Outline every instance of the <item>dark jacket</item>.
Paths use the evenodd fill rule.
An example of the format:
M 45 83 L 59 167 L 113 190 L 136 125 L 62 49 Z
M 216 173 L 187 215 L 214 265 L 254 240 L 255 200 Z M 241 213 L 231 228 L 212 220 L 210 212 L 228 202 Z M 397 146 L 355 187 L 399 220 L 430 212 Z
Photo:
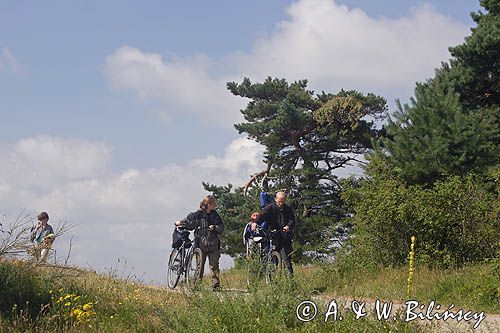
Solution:
M 203 252 L 215 251 L 220 249 L 220 241 L 218 235 L 224 231 L 224 225 L 219 215 L 215 210 L 208 213 L 204 210 L 200 209 L 198 211 L 191 213 L 184 219 L 180 221 L 182 226 L 191 230 L 201 227 L 198 232 L 199 238 L 199 243 L 198 245 Z M 208 230 L 208 226 L 213 225 L 216 227 L 212 231 Z
M 288 226 L 290 230 L 294 229 L 296 221 L 295 216 L 293 210 L 290 206 L 285 203 L 281 210 L 276 204 L 277 203 L 272 203 L 263 209 L 257 221 L 258 225 L 259 224 L 264 221 L 266 221 L 271 229 L 280 229 L 284 227 L 284 226 Z

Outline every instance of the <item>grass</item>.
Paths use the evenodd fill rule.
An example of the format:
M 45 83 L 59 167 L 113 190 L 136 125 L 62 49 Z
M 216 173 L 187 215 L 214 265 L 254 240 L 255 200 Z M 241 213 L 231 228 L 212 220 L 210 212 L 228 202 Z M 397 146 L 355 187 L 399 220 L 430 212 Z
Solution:
M 355 320 L 352 314 L 346 314 L 343 320 L 323 322 L 327 299 L 343 296 L 404 301 L 406 297 L 407 268 L 383 268 L 369 271 L 340 273 L 328 265 L 296 266 L 295 282 L 283 276 L 270 286 L 260 286 L 249 293 L 245 292 L 245 270 L 235 268 L 223 273 L 221 279 L 226 291 L 215 293 L 210 290 L 208 278 L 197 293 L 173 292 L 161 287 L 148 286 L 132 280 L 117 279 L 111 274 L 105 275 L 87 271 L 51 268 L 34 268 L 23 262 L 0 261 L 0 332 L 34 331 L 43 332 L 63 331 L 68 332 L 197 332 L 201 331 L 230 332 L 252 331 L 262 332 L 424 332 L 427 328 L 398 321 L 377 321 L 372 317 Z M 491 272 L 490 266 L 486 264 L 468 267 L 460 270 L 432 270 L 416 267 L 414 279 L 414 296 L 426 304 L 431 300 L 477 310 L 499 313 L 498 284 Z M 302 300 L 315 300 L 318 305 L 318 314 L 316 319 L 306 323 L 299 321 L 296 316 L 296 307 Z
M 492 313 L 500 313 L 500 277 L 492 273 L 491 265 L 485 264 L 480 264 L 457 269 L 449 269 L 445 270 L 439 269 L 431 270 L 425 267 L 416 267 L 414 276 L 412 298 L 427 304 L 432 300 L 442 304 L 452 304 L 456 306 L 478 311 L 486 311 Z M 408 268 L 404 267 L 398 268 L 381 268 L 369 270 L 353 271 L 341 274 L 328 267 L 322 269 L 317 267 L 313 273 L 314 277 L 308 281 L 316 281 L 316 288 L 330 294 L 353 297 L 374 299 L 397 300 L 403 301 L 407 300 L 406 292 L 408 272 Z

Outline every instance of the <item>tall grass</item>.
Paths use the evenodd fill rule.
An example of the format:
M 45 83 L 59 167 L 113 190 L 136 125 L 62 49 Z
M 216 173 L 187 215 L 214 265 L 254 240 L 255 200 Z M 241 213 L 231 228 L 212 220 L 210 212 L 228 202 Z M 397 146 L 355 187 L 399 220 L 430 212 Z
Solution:
M 453 304 L 473 310 L 485 311 L 495 313 L 500 313 L 500 275 L 494 272 L 494 265 L 489 263 L 468 266 L 458 269 L 430 269 L 424 266 L 415 268 L 413 278 L 412 297 L 428 304 L 432 299 L 441 304 Z M 311 284 L 322 285 L 322 289 L 328 294 L 341 295 L 353 297 L 374 299 L 378 298 L 403 301 L 407 299 L 407 283 L 408 271 L 407 267 L 394 268 L 388 267 L 369 268 L 365 269 L 358 267 L 351 270 L 344 269 L 340 271 L 334 266 L 327 266 L 315 269 Z
M 34 272 L 33 268 L 29 263 L 21 261 L 5 262 L 0 261 L 0 313 L 3 317 L 20 316 L 27 316 L 33 319 L 37 316 L 40 311 L 42 306 L 49 303 L 51 298 L 48 287 L 47 280 L 41 275 Z

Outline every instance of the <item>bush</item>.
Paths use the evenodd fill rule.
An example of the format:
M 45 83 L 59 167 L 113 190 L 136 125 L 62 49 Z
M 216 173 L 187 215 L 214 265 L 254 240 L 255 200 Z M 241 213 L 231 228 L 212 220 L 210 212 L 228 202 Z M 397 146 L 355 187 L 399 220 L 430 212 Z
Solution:
M 47 281 L 34 271 L 33 267 L 29 263 L 21 262 L 9 262 L 0 260 L 0 315 L 4 317 L 10 317 L 11 315 L 28 314 L 30 318 L 35 318 L 39 313 L 44 305 L 48 304 L 51 300 L 51 296 L 49 292 L 50 286 L 47 285 Z
M 416 236 L 416 260 L 432 267 L 461 267 L 467 263 L 479 262 L 487 258 L 495 258 L 496 244 L 500 239 L 500 220 L 498 194 L 487 191 L 484 186 L 488 180 L 472 175 L 465 177 L 454 176 L 440 182 L 436 182 L 432 187 L 427 189 L 417 185 L 408 186 L 396 178 L 378 178 L 361 180 L 357 188 L 353 186 L 345 191 L 343 197 L 353 209 L 354 235 L 351 244 L 351 251 L 357 261 L 366 265 L 400 265 L 405 263 L 410 247 L 410 236 Z

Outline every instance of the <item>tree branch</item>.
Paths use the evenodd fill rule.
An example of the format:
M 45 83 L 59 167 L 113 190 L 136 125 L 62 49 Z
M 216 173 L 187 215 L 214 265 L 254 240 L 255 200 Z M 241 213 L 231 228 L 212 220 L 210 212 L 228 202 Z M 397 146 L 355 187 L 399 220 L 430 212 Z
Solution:
M 244 186 L 243 194 L 246 195 L 247 192 L 249 187 L 260 177 L 264 177 L 263 178 L 261 182 L 261 186 L 263 186 L 263 184 L 271 168 L 272 164 L 273 163 L 268 163 L 268 165 L 266 169 L 259 172 L 253 175 L 250 179 Z

